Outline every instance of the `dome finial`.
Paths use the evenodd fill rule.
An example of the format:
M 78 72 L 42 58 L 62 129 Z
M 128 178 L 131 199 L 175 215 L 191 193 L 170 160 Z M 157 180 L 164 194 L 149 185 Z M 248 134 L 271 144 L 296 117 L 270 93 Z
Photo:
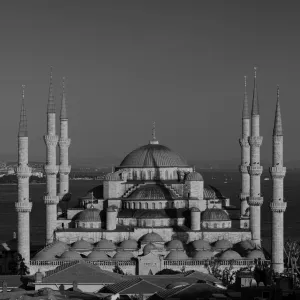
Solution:
M 152 140 L 148 143 L 153 144 L 157 144 L 159 143 L 157 139 L 156 138 L 156 126 L 155 121 L 153 121 L 152 132 Z

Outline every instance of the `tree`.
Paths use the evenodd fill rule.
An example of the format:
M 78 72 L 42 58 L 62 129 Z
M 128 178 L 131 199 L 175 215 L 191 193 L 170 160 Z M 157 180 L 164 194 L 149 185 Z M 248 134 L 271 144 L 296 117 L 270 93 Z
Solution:
M 113 270 L 112 269 L 113 272 L 118 274 L 125 275 L 124 271 L 117 265 L 116 264 Z
M 160 271 L 155 274 L 156 275 L 173 275 L 182 273 L 180 271 L 176 271 L 171 269 L 164 269 Z
M 29 274 L 29 269 L 25 263 L 25 260 L 20 253 L 15 253 L 12 260 L 9 264 L 9 269 L 10 269 L 12 274 L 17 275 L 25 275 Z

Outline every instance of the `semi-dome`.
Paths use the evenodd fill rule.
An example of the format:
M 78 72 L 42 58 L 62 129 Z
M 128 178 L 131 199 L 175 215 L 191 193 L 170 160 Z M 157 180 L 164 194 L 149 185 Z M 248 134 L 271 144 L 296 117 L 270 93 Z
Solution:
M 165 260 L 184 260 L 189 259 L 189 258 L 185 252 L 184 251 L 172 250 L 165 258 Z
M 117 252 L 114 256 L 113 258 L 116 260 L 122 261 L 126 261 L 131 260 L 134 256 L 131 252 L 127 251 L 119 251 L 121 252 Z
M 215 243 L 214 247 L 217 249 L 222 250 L 231 249 L 233 245 L 232 244 L 231 242 L 225 239 L 221 240 L 219 240 Z
M 214 208 L 207 208 L 202 214 L 202 221 L 230 221 L 230 219 L 228 213 L 224 210 L 220 208 L 212 207 Z
M 163 238 L 157 233 L 153 232 L 149 233 L 148 233 L 141 237 L 140 241 L 144 243 L 155 242 L 163 242 Z
M 98 261 L 105 261 L 109 260 L 109 259 L 105 252 L 103 251 L 93 251 L 87 256 L 87 260 Z
M 48 261 L 55 260 L 55 256 L 52 252 L 52 251 L 43 250 L 39 252 L 33 257 L 33 259 L 31 260 L 38 261 Z
M 203 178 L 201 174 L 197 172 L 191 172 L 187 174 L 185 180 L 188 181 L 203 181 Z
M 120 173 L 109 173 L 105 175 L 104 180 L 105 181 L 123 181 L 122 176 Z
M 81 260 L 83 259 L 79 253 L 71 250 L 69 251 L 65 251 L 60 257 L 61 260 L 67 260 L 65 261 L 76 260 Z
M 149 167 L 153 168 L 164 167 L 188 167 L 187 162 L 178 154 L 173 151 L 167 147 L 159 144 L 154 144 L 150 143 L 150 144 L 140 147 L 134 150 L 127 155 L 123 160 L 119 166 L 123 168 L 132 167 L 130 168 L 139 167 L 137 168 L 144 167 Z
M 192 247 L 196 250 L 210 250 L 211 248 L 211 246 L 209 242 L 205 240 L 196 240 L 191 243 Z
M 138 244 L 137 241 L 129 239 L 130 240 L 123 240 L 125 241 L 121 242 L 120 247 L 121 248 L 125 250 L 128 249 L 132 250 L 133 248 L 134 250 L 138 248 Z
M 263 259 L 263 260 L 265 259 L 265 255 L 264 254 L 261 250 L 256 249 L 252 251 L 247 254 L 247 258 L 250 259 Z
M 77 241 L 72 245 L 72 250 L 81 251 L 89 251 L 93 249 L 93 246 L 88 242 L 82 239 Z
M 157 249 L 155 245 L 152 243 L 148 243 L 143 249 L 143 254 L 145 255 L 149 254 L 152 250 L 156 250 Z
M 130 199 L 134 199 L 138 200 L 142 199 L 157 200 L 168 200 L 172 199 L 172 196 L 169 190 L 163 186 L 154 184 L 147 184 L 133 191 L 128 197 Z
M 84 222 L 101 222 L 100 215 L 100 210 L 97 209 L 93 207 L 89 208 L 88 208 L 81 212 L 79 214 L 76 219 L 77 221 Z
M 150 209 L 148 210 L 138 210 L 134 213 L 133 217 L 137 219 L 155 219 L 170 218 L 166 213 L 164 209 Z
M 213 252 L 204 250 L 200 250 L 202 251 L 195 251 L 193 254 L 193 259 L 199 260 L 203 260 L 210 259 L 214 256 Z
M 182 242 L 179 240 L 171 240 L 167 245 L 167 249 L 170 250 L 183 250 L 184 248 Z
M 255 244 L 250 240 L 245 240 L 243 241 L 242 241 L 236 244 L 237 246 L 243 250 L 251 250 L 255 249 Z
M 228 251 L 223 252 L 219 258 L 222 260 L 231 260 L 240 259 L 242 258 L 239 253 L 235 252 L 237 251 L 230 250 L 226 250 Z
M 113 244 L 114 243 L 108 240 L 104 239 L 96 243 L 95 248 L 95 249 L 104 250 L 115 250 L 116 248 L 117 247 Z
M 198 208 L 194 207 L 193 207 L 189 210 L 192 212 L 200 212 L 200 210 Z
M 63 253 L 64 252 L 70 248 L 70 246 L 66 243 L 62 241 L 57 240 L 55 241 L 51 244 L 47 246 L 48 250 L 46 251 L 52 251 L 52 253 L 59 254 Z

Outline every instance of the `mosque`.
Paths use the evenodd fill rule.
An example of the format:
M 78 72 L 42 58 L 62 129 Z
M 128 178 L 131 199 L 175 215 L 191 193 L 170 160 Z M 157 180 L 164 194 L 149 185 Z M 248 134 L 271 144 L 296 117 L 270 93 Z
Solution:
M 31 274 L 53 270 L 65 264 L 81 261 L 96 265 L 105 270 L 111 271 L 117 266 L 126 273 L 141 275 L 155 274 L 163 269 L 208 271 L 205 266 L 208 260 L 214 259 L 220 262 L 221 268 L 233 264 L 236 269 L 251 265 L 257 259 L 271 261 L 274 272 L 283 272 L 283 214 L 286 208 L 283 196 L 283 182 L 285 171 L 283 164 L 283 138 L 278 88 L 273 140 L 273 165 L 270 169 L 273 183 L 273 196 L 269 205 L 272 212 L 272 252 L 270 258 L 261 246 L 260 210 L 264 200 L 260 193 L 260 185 L 262 170 L 260 163 L 260 148 L 262 141 L 260 134 L 260 118 L 255 69 L 252 108 L 251 113 L 249 109 L 245 77 L 245 91 L 242 116 L 241 159 L 240 169 L 242 184 L 240 197 L 241 205 L 238 218 L 234 217 L 230 200 L 224 197 L 216 188 L 204 185 L 204 178 L 178 154 L 157 141 L 154 127 L 149 143 L 130 152 L 112 172 L 106 175 L 102 183 L 77 201 L 77 207 L 67 208 L 62 205 L 64 198 L 69 192 L 69 174 L 71 169 L 68 158 L 68 149 L 71 143 L 68 133 L 68 120 L 64 82 L 63 87 L 60 116 L 60 135 L 56 136 L 56 111 L 53 94 L 52 71 L 50 78 L 49 97 L 47 107 L 47 132 L 44 139 L 47 148 L 45 171 L 47 181 L 44 199 L 46 211 L 46 246 L 40 251 L 30 258 L 30 227 L 29 222 L 32 205 L 29 198 L 29 178 L 32 170 L 28 165 L 28 144 L 27 123 L 23 93 L 18 138 L 18 166 L 15 171 L 18 178 L 18 200 L 15 204 L 18 220 L 17 244 L 18 250 L 29 267 Z M 56 150 L 59 146 L 59 165 L 57 165 Z M 57 191 L 57 174 L 59 174 L 59 190 Z

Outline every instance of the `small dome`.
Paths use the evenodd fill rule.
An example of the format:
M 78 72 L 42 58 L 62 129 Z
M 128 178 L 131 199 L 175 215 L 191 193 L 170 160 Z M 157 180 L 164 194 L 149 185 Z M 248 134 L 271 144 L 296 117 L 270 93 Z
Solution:
M 173 199 L 170 190 L 165 187 L 161 185 L 153 184 L 148 184 L 140 187 L 133 191 L 128 197 L 130 199 L 141 200 L 139 199 L 154 200 L 169 200 Z
M 53 251 L 47 251 L 43 250 L 39 252 L 34 256 L 32 260 L 37 261 L 48 261 L 55 260 L 55 255 L 51 252 Z
M 60 257 L 61 260 L 67 260 L 65 261 L 76 260 L 82 260 L 82 258 L 80 254 L 74 251 L 70 250 L 71 251 L 67 251 L 63 253 Z
M 167 245 L 167 249 L 170 250 L 183 250 L 184 248 L 182 242 L 179 240 L 171 240 Z
M 109 173 L 105 175 L 104 180 L 105 181 L 123 181 L 121 173 Z
M 77 221 L 86 222 L 101 222 L 100 215 L 100 210 L 97 209 L 93 207 L 89 208 L 84 210 L 85 211 L 80 212 L 76 219 Z
M 131 252 L 127 251 L 119 251 L 121 252 L 117 252 L 114 256 L 113 258 L 116 260 L 122 261 L 126 261 L 131 260 L 134 256 Z
M 201 174 L 197 172 L 191 172 L 186 175 L 186 179 L 184 180 L 189 181 L 203 181 L 203 178 Z
M 192 212 L 200 212 L 200 210 L 198 208 L 194 207 L 193 207 L 189 210 Z
M 82 239 L 77 241 L 72 245 L 72 250 L 79 251 L 89 251 L 93 249 L 93 246 L 88 242 Z
M 87 256 L 87 260 L 98 261 L 105 261 L 109 260 L 109 259 L 105 252 L 103 251 L 93 251 Z
M 104 239 L 102 240 L 101 240 L 95 245 L 95 249 L 104 250 L 115 250 L 116 248 L 117 247 L 113 244 L 114 243 L 108 240 Z
M 182 251 L 172 250 L 165 258 L 165 260 L 184 260 L 189 259 L 189 258 L 184 251 Z
M 193 259 L 199 260 L 203 260 L 210 259 L 214 256 L 213 252 L 204 250 L 202 251 L 195 251 L 193 255 Z
M 231 249 L 233 245 L 232 244 L 231 242 L 225 239 L 221 240 L 218 240 L 215 244 L 214 246 L 216 249 L 223 250 Z
M 243 250 L 251 250 L 255 249 L 255 244 L 250 240 L 245 240 L 243 241 L 242 241 L 236 244 L 237 246 Z
M 250 259 L 259 259 L 259 258 L 264 260 L 265 258 L 265 257 L 264 253 L 260 250 L 256 249 L 257 250 L 254 250 L 248 253 L 247 258 Z
M 114 206 L 110 206 L 107 208 L 107 212 L 116 212 L 116 211 Z
M 226 250 L 228 251 L 223 252 L 220 257 L 221 260 L 233 260 L 240 259 L 242 258 L 239 253 L 235 252 L 237 251 L 230 250 Z
M 154 168 L 165 167 L 188 167 L 187 162 L 179 155 L 167 147 L 159 144 L 151 144 L 150 144 L 140 147 L 134 150 L 125 157 L 121 163 L 120 167 L 132 168 L 137 167 L 150 167 Z
M 121 248 L 125 250 L 126 249 L 134 250 L 138 248 L 138 243 L 134 240 L 124 240 L 120 245 Z
M 163 238 L 157 233 L 153 232 L 146 234 L 145 235 L 141 237 L 140 241 L 144 243 L 155 242 L 163 242 Z
M 196 250 L 210 250 L 211 248 L 211 246 L 208 241 L 204 240 L 196 240 L 191 243 L 192 247 Z
M 229 215 L 228 214 L 225 210 L 218 208 L 207 208 L 202 214 L 202 221 L 230 221 Z
M 58 241 L 55 241 L 51 244 L 46 247 L 50 250 L 50 248 L 52 252 L 56 254 L 60 254 L 64 252 L 70 248 L 68 244 L 62 241 L 56 240 Z
M 148 243 L 143 249 L 143 254 L 145 255 L 149 254 L 152 250 L 156 250 L 157 249 L 155 245 L 152 243 Z

